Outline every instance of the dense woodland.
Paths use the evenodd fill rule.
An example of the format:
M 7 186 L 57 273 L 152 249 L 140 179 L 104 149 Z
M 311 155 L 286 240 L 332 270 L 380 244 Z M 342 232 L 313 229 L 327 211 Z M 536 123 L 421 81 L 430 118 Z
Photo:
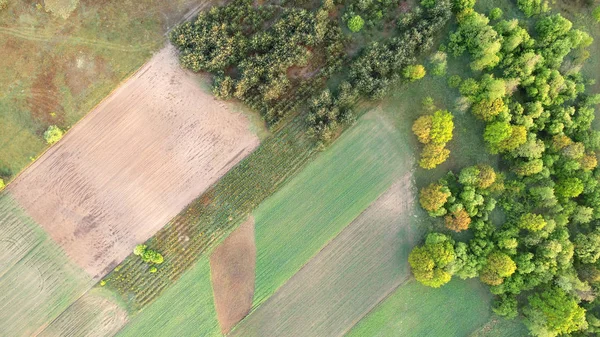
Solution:
M 471 113 L 486 125 L 483 135 L 489 152 L 501 155 L 501 172 L 485 164 L 464 168 L 457 174 L 451 172 L 444 178 L 420 190 L 420 204 L 433 217 L 442 217 L 447 230 L 458 232 L 469 229 L 473 237 L 465 242 L 455 241 L 451 232 L 429 233 L 424 244 L 414 249 L 409 259 L 415 278 L 427 286 L 440 287 L 454 276 L 464 279 L 479 277 L 496 297 L 494 312 L 510 319 L 521 316 L 534 336 L 587 335 L 600 332 L 600 315 L 597 296 L 600 289 L 600 191 L 596 152 L 600 149 L 600 132 L 591 129 L 600 95 L 585 92 L 587 81 L 578 70 L 590 53 L 586 50 L 593 38 L 559 14 L 550 12 L 546 2 L 518 0 L 518 6 L 534 23 L 531 30 L 515 19 L 501 19 L 501 12 L 490 13 L 494 20 L 472 9 L 473 2 L 455 9 L 458 27 L 449 37 L 448 51 L 456 57 L 468 52 L 471 68 L 481 74 L 476 78 L 452 79 L 450 84 L 460 90 L 463 103 L 470 107 Z M 427 132 L 417 121 L 414 128 L 417 135 Z M 492 211 L 503 220 L 492 221 Z
M 386 1 L 325 1 L 316 5 L 303 0 L 265 3 L 256 7 L 251 0 L 236 0 L 225 6 L 216 7 L 173 30 L 170 40 L 180 49 L 182 65 L 195 71 L 207 71 L 214 75 L 213 91 L 217 97 L 238 99 L 260 112 L 272 128 L 289 117 L 304 113 L 308 132 L 324 145 L 336 137 L 341 127 L 355 119 L 354 109 L 361 100 L 381 99 L 399 80 L 414 81 L 426 75 L 425 68 L 415 61 L 434 45 L 434 39 L 454 14 L 457 24 L 446 44 L 428 58 L 432 75 L 445 76 L 448 57 L 468 56 L 474 78 L 449 77 L 448 85 L 461 92 L 460 104 L 486 125 L 483 136 L 489 152 L 502 158 L 499 170 L 485 163 L 461 169 L 421 189 L 419 199 L 423 208 L 444 223 L 446 229 L 428 234 L 423 244 L 415 248 L 408 259 L 416 279 L 427 286 L 441 287 L 454 276 L 464 279 L 479 277 L 495 296 L 494 312 L 509 319 L 520 317 L 535 336 L 584 335 L 600 332 L 600 227 L 600 191 L 596 152 L 600 149 L 600 132 L 591 129 L 599 96 L 585 92 L 588 81 L 578 72 L 588 56 L 592 38 L 559 14 L 552 12 L 546 0 L 514 0 L 533 25 L 504 17 L 498 7 L 487 15 L 474 11 L 475 0 L 423 0 L 420 7 L 410 8 L 406 2 Z M 412 130 L 423 145 L 420 167 L 432 169 L 450 156 L 445 144 L 453 138 L 453 115 L 450 111 L 432 109 L 431 113 L 416 120 Z M 453 232 L 470 231 L 459 241 Z

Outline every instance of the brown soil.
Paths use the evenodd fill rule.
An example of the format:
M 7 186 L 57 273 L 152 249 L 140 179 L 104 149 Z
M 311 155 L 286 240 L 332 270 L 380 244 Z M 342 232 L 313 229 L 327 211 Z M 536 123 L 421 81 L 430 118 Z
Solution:
M 252 306 L 255 278 L 256 249 L 254 235 L 254 220 L 251 216 L 237 229 L 228 236 L 221 245 L 215 249 L 210 258 L 211 275 L 216 310 L 222 333 L 227 334 L 231 328 L 248 314 Z
M 174 47 L 168 46 L 160 51 L 131 78 L 93 110 L 61 140 L 16 179 L 8 189 L 34 220 L 38 222 L 74 261 L 94 277 L 99 278 L 130 254 L 135 245 L 148 239 L 196 197 L 202 193 L 259 144 L 258 138 L 249 131 L 249 122 L 245 116 L 231 111 L 228 104 L 217 100 L 199 86 L 199 77 L 180 69 Z
M 63 125 L 64 121 L 64 110 L 60 104 L 59 92 L 54 82 L 55 72 L 56 71 L 54 63 L 52 61 L 47 69 L 46 69 L 36 77 L 32 85 L 27 101 L 28 106 L 31 111 L 32 117 L 44 125 Z

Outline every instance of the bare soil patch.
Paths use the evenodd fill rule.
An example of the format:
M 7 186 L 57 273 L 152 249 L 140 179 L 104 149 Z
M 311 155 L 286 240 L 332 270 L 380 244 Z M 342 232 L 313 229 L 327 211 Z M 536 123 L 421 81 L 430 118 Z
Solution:
M 247 315 L 251 309 L 253 300 L 255 277 L 256 249 L 254 235 L 254 218 L 252 216 L 233 232 L 215 249 L 210 258 L 211 275 L 216 313 L 223 333 L 227 335 L 231 328 Z
M 135 245 L 146 240 L 258 145 L 260 140 L 249 131 L 249 122 L 245 116 L 231 111 L 232 105 L 217 100 L 199 86 L 199 77 L 180 69 L 174 47 L 168 46 L 159 52 L 133 76 L 92 111 L 61 140 L 17 178 L 8 189 L 34 220 L 38 222 L 65 251 L 69 257 L 94 277 L 99 278 L 130 254 Z

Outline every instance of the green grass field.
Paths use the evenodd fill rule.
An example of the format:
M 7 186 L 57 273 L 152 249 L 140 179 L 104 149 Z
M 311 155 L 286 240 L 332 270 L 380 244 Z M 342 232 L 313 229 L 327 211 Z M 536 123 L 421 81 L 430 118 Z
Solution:
M 346 132 L 327 150 L 306 167 L 302 172 L 266 201 L 255 211 L 257 259 L 254 307 L 260 305 L 293 275 L 326 244 L 365 209 L 399 177 L 406 172 L 406 167 L 411 161 L 405 157 L 409 153 L 406 146 L 396 134 L 396 130 L 388 125 L 388 121 L 377 113 L 371 113 L 362 117 L 357 124 Z
M 181 277 L 175 286 L 171 287 L 166 291 L 151 305 L 131 318 L 129 323 L 116 336 L 220 336 L 220 331 L 215 311 L 210 276 L 210 268 L 208 258 L 202 258 L 196 265 Z
M 464 281 L 455 280 L 438 289 L 427 288 L 415 281 L 411 281 L 401 286 L 352 329 L 347 336 L 354 337 L 377 336 L 419 337 L 424 336 L 448 337 L 453 336 L 459 337 L 467 336 L 486 323 L 491 316 L 490 301 L 491 297 L 487 288 L 477 280 Z
M 39 329 L 53 320 L 93 284 L 93 280 L 82 270 L 72 263 L 57 244 L 50 238 L 21 210 L 13 199 L 6 193 L 0 193 L 0 322 L 3 322 L 2 329 L 2 335 L 9 336 L 17 336 L 34 334 Z

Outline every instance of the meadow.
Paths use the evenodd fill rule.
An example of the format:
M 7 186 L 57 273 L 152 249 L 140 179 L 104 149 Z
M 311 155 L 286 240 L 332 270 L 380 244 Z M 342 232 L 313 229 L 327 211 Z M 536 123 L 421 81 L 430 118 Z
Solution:
M 9 1 L 8 7 L 0 11 L 0 48 L 3 56 L 0 60 L 0 150 L 0 178 L 9 181 L 48 147 L 43 137 L 44 131 L 51 125 L 56 125 L 65 130 L 70 128 L 86 114 L 126 78 L 138 69 L 152 54 L 163 46 L 167 30 L 182 19 L 186 13 L 193 12 L 210 3 L 206 1 L 179 0 L 158 2 L 153 0 L 100 2 L 72 0 L 61 3 L 75 3 L 76 7 L 64 16 L 56 15 L 42 6 L 43 2 Z
M 482 325 L 488 321 L 492 314 L 490 307 L 491 299 L 485 286 L 477 280 L 463 281 L 454 280 L 444 287 L 437 289 L 427 288 L 415 281 L 411 281 L 401 286 L 382 302 L 349 332 L 348 337 L 381 336 L 415 337 L 420 336 L 468 336 Z

